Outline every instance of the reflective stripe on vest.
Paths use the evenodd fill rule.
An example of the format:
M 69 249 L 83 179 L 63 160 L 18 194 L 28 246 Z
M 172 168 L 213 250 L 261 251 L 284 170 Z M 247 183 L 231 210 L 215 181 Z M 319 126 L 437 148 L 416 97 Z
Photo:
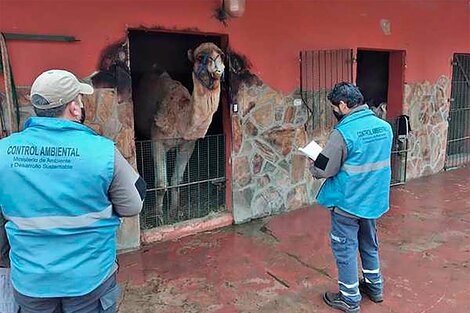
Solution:
M 75 228 L 88 226 L 92 224 L 101 219 L 111 218 L 112 214 L 112 204 L 105 209 L 99 212 L 95 212 L 72 217 L 68 216 L 53 216 L 43 217 L 23 218 L 17 217 L 5 216 L 6 219 L 10 221 L 14 224 L 20 229 L 25 230 L 40 230 L 58 228 Z
M 390 159 L 388 159 L 382 161 L 360 165 L 354 165 L 344 164 L 342 168 L 345 171 L 352 174 L 356 174 L 369 172 L 381 169 L 390 166 Z

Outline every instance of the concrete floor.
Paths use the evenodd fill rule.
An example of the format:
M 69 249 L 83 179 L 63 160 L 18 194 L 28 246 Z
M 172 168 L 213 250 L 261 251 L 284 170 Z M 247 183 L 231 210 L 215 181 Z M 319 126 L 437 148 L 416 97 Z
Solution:
M 335 312 L 322 303 L 321 295 L 326 290 L 337 290 L 335 263 L 329 247 L 329 212 L 317 206 L 242 225 L 201 234 L 170 242 L 161 243 L 120 257 L 121 270 L 119 276 L 124 293 L 120 303 L 119 313 L 159 312 L 164 313 L 192 313 L 279 312 L 286 313 Z M 404 313 L 469 313 L 470 307 L 470 167 L 412 181 L 403 186 L 392 188 L 391 210 L 379 222 L 379 234 L 382 268 L 385 280 L 385 301 L 379 305 L 363 299 L 360 312 L 381 313 L 389 312 Z

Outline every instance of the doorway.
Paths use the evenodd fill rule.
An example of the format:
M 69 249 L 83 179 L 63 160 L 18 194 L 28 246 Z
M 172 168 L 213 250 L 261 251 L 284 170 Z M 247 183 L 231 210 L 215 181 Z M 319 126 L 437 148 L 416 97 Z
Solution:
M 183 170 L 182 180 L 173 181 L 172 176 L 176 169 L 182 152 L 178 144 L 166 152 L 165 160 L 157 159 L 154 152 L 156 141 L 147 133 L 139 131 L 139 120 L 135 119 L 136 157 L 138 171 L 147 183 L 146 199 L 140 217 L 141 229 L 145 230 L 206 216 L 210 214 L 227 211 L 226 196 L 230 192 L 227 188 L 227 156 L 227 129 L 230 129 L 226 89 L 221 87 L 220 102 L 204 138 L 196 140 L 189 160 Z M 150 73 L 166 74 L 179 83 L 191 94 L 193 90 L 193 82 L 192 78 L 193 66 L 187 56 L 188 49 L 194 49 L 204 42 L 209 42 L 213 43 L 225 51 L 228 39 L 226 35 L 140 30 L 129 30 L 130 66 L 131 70 L 134 110 L 134 117 L 139 109 L 136 97 L 136 93 L 145 77 Z M 163 175 L 166 183 L 164 187 L 157 185 L 158 175 Z M 173 194 L 177 194 L 178 207 L 176 213 L 171 207 L 176 198 Z M 156 89 L 147 92 L 160 92 Z M 160 199 L 164 199 L 159 207 Z
M 386 51 L 380 51 L 358 50 L 357 53 L 357 76 L 356 83 L 359 87 L 364 97 L 364 102 L 370 106 L 377 107 L 379 104 L 388 102 L 389 74 L 389 64 L 390 52 Z

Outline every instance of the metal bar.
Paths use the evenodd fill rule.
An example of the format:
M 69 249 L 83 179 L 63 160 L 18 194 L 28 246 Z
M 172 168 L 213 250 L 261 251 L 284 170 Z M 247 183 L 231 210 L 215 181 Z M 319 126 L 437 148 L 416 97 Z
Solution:
M 353 51 L 352 49 L 349 49 L 349 68 L 348 66 L 349 74 L 349 82 L 353 83 L 353 60 L 354 56 Z
M 200 215 L 201 211 L 201 185 L 199 182 L 198 187 L 198 195 L 197 206 L 198 215 Z M 200 141 L 198 141 L 197 144 L 198 148 L 197 151 L 198 169 L 198 174 L 199 176 L 201 172 L 201 168 L 200 163 L 201 165 L 200 158 Z
M 338 81 L 339 75 L 339 70 L 338 72 L 339 67 L 339 63 L 340 63 L 338 59 L 339 59 L 339 55 L 338 51 L 335 52 L 336 64 L 336 82 Z
M 216 176 L 220 176 L 219 167 L 219 153 L 220 149 L 219 144 L 219 140 L 216 141 L 217 151 L 217 167 Z M 216 200 L 217 198 L 216 203 L 217 203 L 216 205 L 218 208 L 219 202 L 219 189 L 217 186 L 216 191 L 217 193 Z
M 334 60 L 336 57 L 336 52 L 337 51 L 333 50 L 329 52 L 330 56 L 330 69 L 331 67 L 330 74 L 330 83 L 329 90 L 332 90 L 336 81 L 337 81 L 337 74 L 334 78 L 334 73 L 333 68 Z M 325 102 L 325 107 L 326 113 L 325 120 L 328 128 L 332 125 L 331 120 L 331 114 L 328 109 L 328 100 L 326 97 Z M 337 68 L 337 62 L 334 67 Z
M 307 53 L 308 55 L 308 51 L 302 51 L 299 53 L 300 75 L 300 93 L 302 102 L 308 110 L 307 114 L 313 118 L 313 111 L 309 103 L 309 68 L 309 64 L 308 60 L 309 60 L 306 56 Z
M 207 144 L 207 156 L 208 160 L 207 165 L 207 178 L 210 179 L 210 165 L 209 167 L 210 161 L 210 152 L 209 145 L 210 147 L 210 142 L 208 139 Z M 209 201 L 208 201 L 210 197 L 209 188 L 209 184 L 206 189 L 207 189 L 207 211 L 209 208 Z
M 462 111 L 470 111 L 470 107 L 465 107 L 467 108 L 463 107 L 465 108 L 459 108 L 451 110 L 450 112 L 454 113 Z
M 191 217 L 192 205 L 191 200 L 190 202 L 191 196 L 191 189 L 192 188 L 188 187 L 187 198 L 188 196 L 187 208 L 188 206 L 188 217 Z M 187 161 L 187 172 L 188 180 L 187 178 L 188 183 L 192 181 L 191 172 L 191 157 L 190 155 Z M 195 144 L 199 144 L 197 140 Z M 180 193 L 180 198 L 181 196 L 181 191 Z
M 341 50 L 341 74 L 343 80 L 345 76 L 345 50 Z
M 405 166 L 404 171 L 404 182 L 406 182 L 407 178 L 407 168 L 408 158 L 409 146 L 409 142 L 407 137 L 405 140 L 405 158 L 404 162 Z
M 459 141 L 470 140 L 470 136 L 466 136 L 464 137 L 458 138 L 456 139 L 448 140 L 448 143 L 457 142 Z
M 323 54 L 323 71 L 324 71 L 323 75 L 322 98 L 320 104 L 321 106 L 322 116 L 321 120 L 322 124 L 322 130 L 327 131 L 328 126 L 326 116 L 327 118 L 326 106 L 326 102 L 328 90 L 328 73 L 330 69 L 328 65 L 328 56 L 329 52 L 328 50 L 324 50 L 322 54 Z
M 303 94 L 304 90 L 303 83 L 303 78 L 304 74 L 303 69 L 303 59 L 302 57 L 303 51 L 300 51 L 299 54 L 299 72 L 300 78 L 299 76 L 300 86 L 300 93 L 302 101 L 303 101 L 304 96 Z
M 210 182 L 218 183 L 221 182 L 225 181 L 225 177 L 218 177 L 220 178 L 207 179 L 194 182 L 191 182 L 182 184 L 175 186 L 168 187 L 167 189 L 171 189 L 176 188 L 189 186 L 199 184 Z M 165 188 L 150 188 L 146 190 L 149 191 L 165 190 L 163 189 Z
M 30 34 L 10 33 L 4 33 L 5 39 L 10 40 L 16 40 L 37 41 L 44 41 L 65 42 L 73 42 L 80 41 L 73 36 L 57 35 Z
M 315 107 L 316 111 L 318 111 L 318 114 L 316 114 L 316 119 L 315 128 L 321 128 L 321 96 L 322 98 L 321 89 L 321 83 L 322 85 L 321 78 L 322 80 L 321 73 L 321 51 L 316 51 L 315 54 L 315 59 L 313 60 L 315 63 L 315 67 L 318 73 L 317 74 L 316 80 L 314 82 L 316 86 L 316 95 L 317 95 Z
M 313 82 L 310 82 L 309 95 L 309 104 L 311 109 L 309 113 L 310 114 L 307 122 L 305 126 L 306 130 L 309 130 L 309 128 L 313 129 L 313 125 L 315 117 L 315 111 L 314 102 L 315 104 L 314 95 L 314 91 Z M 311 69 L 310 69 L 308 74 L 305 75 L 309 76 L 313 76 L 313 64 L 312 57 L 313 59 L 312 51 L 308 51 L 307 53 L 306 51 L 306 56 L 309 60 L 311 64 Z

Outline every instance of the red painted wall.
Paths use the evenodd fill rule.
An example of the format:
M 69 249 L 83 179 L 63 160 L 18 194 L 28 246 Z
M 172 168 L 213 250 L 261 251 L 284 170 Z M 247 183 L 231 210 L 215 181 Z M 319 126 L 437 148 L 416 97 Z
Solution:
M 470 6 L 467 0 L 440 1 L 436 0 L 389 1 L 345 0 L 318 1 L 312 0 L 248 0 L 245 16 L 231 20 L 227 29 L 212 17 L 214 9 L 221 0 L 142 0 L 138 1 L 84 0 L 40 0 L 0 0 L 0 31 L 7 32 L 73 35 L 81 41 L 77 43 L 54 43 L 9 41 L 9 50 L 14 74 L 17 85 L 31 85 L 33 79 L 42 71 L 49 68 L 66 68 L 83 77 L 92 73 L 96 68 L 99 56 L 104 47 L 124 37 L 128 28 L 144 26 L 149 27 L 161 26 L 170 29 L 198 28 L 202 32 L 228 33 L 230 45 L 237 51 L 248 56 L 253 65 L 253 70 L 264 82 L 281 91 L 290 92 L 299 86 L 298 52 L 303 49 L 355 48 L 363 47 L 406 50 L 407 62 L 405 80 L 409 82 L 426 80 L 435 81 L 438 75 L 451 75 L 450 61 L 453 52 L 470 52 Z M 382 17 L 391 21 L 391 35 L 385 36 L 378 24 Z

